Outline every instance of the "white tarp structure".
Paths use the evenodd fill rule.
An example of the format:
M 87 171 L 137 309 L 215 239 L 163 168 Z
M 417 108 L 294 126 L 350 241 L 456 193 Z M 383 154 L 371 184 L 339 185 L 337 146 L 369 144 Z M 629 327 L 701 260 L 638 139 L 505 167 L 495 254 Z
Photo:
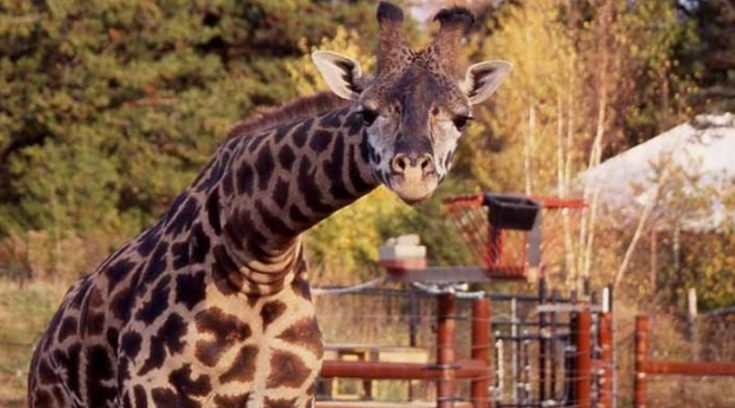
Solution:
M 651 204 L 651 200 L 657 200 L 654 205 L 657 216 L 675 213 L 674 208 L 668 208 L 674 195 L 681 201 L 687 201 L 689 196 L 698 200 L 698 212 L 688 214 L 678 227 L 693 230 L 717 229 L 726 215 L 735 215 L 727 209 L 721 199 L 723 192 L 732 191 L 735 185 L 735 115 L 727 113 L 719 115 L 701 115 L 626 151 L 581 174 L 580 180 L 588 198 L 598 193 L 598 202 L 605 208 L 614 209 L 631 221 L 639 218 L 643 207 Z M 675 194 L 669 185 L 677 185 L 679 189 Z M 675 183 L 675 177 L 681 181 Z

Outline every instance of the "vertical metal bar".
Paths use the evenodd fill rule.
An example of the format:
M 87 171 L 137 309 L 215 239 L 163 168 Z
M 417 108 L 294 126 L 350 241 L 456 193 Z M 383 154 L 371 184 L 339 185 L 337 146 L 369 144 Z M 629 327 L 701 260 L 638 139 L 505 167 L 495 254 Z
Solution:
M 547 350 L 549 343 L 548 339 L 546 337 L 546 313 L 539 313 L 539 344 L 538 367 L 538 377 L 539 381 L 538 398 L 541 403 L 546 400 L 547 356 Z M 544 277 L 539 280 L 539 304 L 543 306 L 546 302 L 546 282 Z
M 648 348 L 648 318 L 645 316 L 636 316 L 635 327 L 635 367 L 634 390 L 634 407 L 639 408 L 644 408 L 646 405 L 645 363 L 647 358 Z
M 557 399 L 556 395 L 557 357 L 556 352 L 558 340 L 555 337 L 557 318 L 557 313 L 552 311 L 550 318 L 550 327 L 549 331 L 550 335 L 550 387 L 549 398 L 556 400 Z M 552 304 L 556 303 L 558 295 L 557 291 L 552 291 L 551 298 L 551 302 Z
M 420 308 L 419 299 L 416 290 L 411 290 L 409 302 L 410 313 L 409 322 L 409 347 L 417 347 L 418 327 L 420 323 L 419 318 Z M 414 392 L 413 381 L 409 380 L 407 383 L 407 392 L 409 401 L 414 399 Z
M 504 386 L 504 343 L 502 339 L 498 339 L 495 344 L 496 350 L 496 390 L 495 401 L 497 402 L 503 400 L 505 391 Z
M 575 406 L 581 408 L 587 408 L 591 407 L 591 370 L 592 362 L 591 335 L 590 331 L 591 325 L 591 313 L 586 310 L 578 312 L 576 336 L 576 359 L 575 378 Z
M 410 307 L 409 330 L 409 343 L 410 347 L 417 347 L 417 336 L 419 321 L 419 302 L 417 294 L 415 290 L 410 291 Z
M 454 384 L 454 370 L 451 368 L 455 361 L 454 338 L 455 340 L 455 329 L 456 299 L 454 295 L 447 293 L 438 296 L 437 331 L 437 363 L 441 369 L 441 375 L 437 382 L 437 404 L 438 408 L 450 408 L 453 406 Z
M 569 329 L 571 336 L 568 340 L 565 351 L 565 364 L 564 399 L 567 403 L 567 405 L 574 405 L 575 393 L 574 395 L 575 385 L 574 381 L 576 377 L 576 366 L 577 352 L 576 335 L 578 328 L 578 313 L 574 312 L 569 315 Z M 572 289 L 570 292 L 570 303 L 575 304 L 577 301 L 576 290 Z
M 474 408 L 488 408 L 489 401 L 488 394 L 488 390 L 490 383 L 490 349 L 491 345 L 490 328 L 490 323 L 491 307 L 490 300 L 486 298 L 473 300 L 472 321 L 472 350 L 471 354 L 472 358 L 484 362 L 487 366 L 487 372 L 485 376 L 471 381 L 471 395 Z
M 599 342 L 601 350 L 602 373 L 600 383 L 600 393 L 599 406 L 603 408 L 612 408 L 612 394 L 613 390 L 612 385 L 612 346 L 612 325 L 610 313 L 603 313 L 599 315 Z
M 511 342 L 511 383 L 512 387 L 511 394 L 511 400 L 512 404 L 518 404 L 519 402 L 518 396 L 519 378 L 519 368 L 520 362 L 518 333 L 517 302 L 516 298 L 511 298 L 511 335 L 513 339 Z
M 521 402 L 525 405 L 530 403 L 531 395 L 531 390 L 530 381 L 531 373 L 530 350 L 530 340 L 523 340 L 522 345 L 522 371 Z M 524 331 L 524 335 L 529 333 L 528 331 Z

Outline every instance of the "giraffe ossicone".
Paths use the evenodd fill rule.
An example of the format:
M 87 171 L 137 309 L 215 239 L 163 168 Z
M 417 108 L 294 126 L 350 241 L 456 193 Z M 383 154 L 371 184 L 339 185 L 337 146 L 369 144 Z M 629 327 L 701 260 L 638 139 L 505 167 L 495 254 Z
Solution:
M 428 198 L 449 170 L 461 131 L 471 116 L 471 106 L 488 98 L 510 71 L 509 62 L 491 61 L 472 65 L 461 79 L 456 76 L 456 51 L 473 18 L 467 10 L 458 7 L 440 11 L 435 19 L 442 26 L 433 41 L 425 50 L 410 50 L 400 32 L 404 14 L 399 7 L 381 2 L 377 13 L 380 29 L 377 72 L 366 75 L 355 61 L 332 52 L 317 52 L 312 57 L 333 93 L 321 93 L 259 114 L 237 126 L 193 183 L 174 200 L 171 207 L 156 224 L 125 244 L 70 289 L 34 352 L 29 378 L 29 406 L 34 407 L 300 407 L 313 405 L 314 385 L 321 366 L 323 342 L 311 298 L 300 234 L 383 183 L 410 205 Z

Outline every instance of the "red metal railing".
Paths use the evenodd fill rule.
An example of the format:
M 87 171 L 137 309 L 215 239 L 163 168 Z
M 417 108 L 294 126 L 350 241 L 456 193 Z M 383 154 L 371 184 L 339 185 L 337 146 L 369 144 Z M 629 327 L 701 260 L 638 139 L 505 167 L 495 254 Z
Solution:
M 638 408 L 646 407 L 646 376 L 650 374 L 653 375 L 672 375 L 713 376 L 735 376 L 735 364 L 731 363 L 701 362 L 680 362 L 653 360 L 648 360 L 649 341 L 648 318 L 645 316 L 637 316 L 635 324 L 635 371 L 634 394 L 634 406 Z
M 463 360 L 456 359 L 456 336 L 457 300 L 454 294 L 442 294 L 437 297 L 436 361 L 429 364 L 368 361 L 325 361 L 321 373 L 322 378 L 348 378 L 368 380 L 423 380 L 436 382 L 436 407 L 450 407 L 456 404 L 457 381 L 469 380 L 472 405 L 476 408 L 486 408 L 490 405 L 489 387 L 496 379 L 491 363 L 491 351 L 493 347 L 491 331 L 491 302 L 489 297 L 473 299 L 471 324 L 471 358 Z M 613 354 L 612 315 L 610 311 L 597 311 L 589 304 L 582 302 L 574 305 L 569 326 L 572 341 L 575 347 L 565 382 L 571 383 L 573 405 L 580 408 L 593 406 L 609 408 L 613 406 Z M 556 388 L 553 373 L 548 382 L 540 380 L 547 373 L 547 363 L 543 360 L 539 365 L 539 401 L 545 401 L 548 395 L 541 388 L 548 388 L 550 398 L 554 398 Z M 515 406 L 516 402 L 510 404 L 496 401 L 495 405 L 507 407 Z M 542 325 L 539 332 L 539 339 L 543 339 L 546 332 Z M 592 329 L 596 315 L 597 321 L 597 332 Z M 555 332 L 552 326 L 550 340 Z M 543 293 L 538 299 L 544 299 Z
M 489 325 L 491 312 L 489 299 L 477 299 L 473 301 L 472 350 L 472 360 L 456 360 L 455 341 L 456 297 L 452 294 L 443 294 L 438 297 L 438 304 L 436 348 L 437 352 L 436 364 L 398 363 L 389 362 L 339 361 L 330 360 L 323 363 L 321 377 L 328 378 L 387 379 L 418 380 L 435 380 L 437 385 L 437 407 L 453 407 L 456 380 L 465 379 L 471 380 L 471 398 L 475 408 L 488 408 L 488 386 L 491 380 L 490 353 L 491 342 Z

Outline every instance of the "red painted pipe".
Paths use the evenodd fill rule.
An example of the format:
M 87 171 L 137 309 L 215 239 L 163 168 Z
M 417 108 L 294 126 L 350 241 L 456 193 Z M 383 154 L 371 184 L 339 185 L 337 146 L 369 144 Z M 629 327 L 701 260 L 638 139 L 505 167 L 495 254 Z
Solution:
M 404 363 L 360 361 L 328 360 L 323 362 L 321 373 L 321 378 L 350 378 L 379 380 L 384 379 L 411 380 L 411 379 L 422 380 L 441 379 L 443 372 L 442 367 L 434 364 Z M 453 373 L 453 377 L 459 379 L 471 379 L 486 376 L 490 367 L 482 361 L 474 359 L 470 360 L 460 360 L 445 369 Z
M 487 408 L 489 401 L 488 389 L 490 384 L 490 349 L 491 345 L 490 328 L 490 323 L 491 305 L 488 298 L 473 300 L 472 323 L 472 349 L 471 354 L 474 360 L 482 362 L 485 367 L 485 374 L 471 382 L 471 395 L 474 408 Z
M 634 398 L 634 408 L 644 408 L 646 405 L 646 387 L 645 376 L 646 378 L 645 368 L 648 350 L 648 318 L 644 316 L 637 316 L 635 323 L 635 342 L 634 346 L 635 358 Z
M 661 361 L 648 361 L 642 364 L 642 371 L 649 374 L 672 374 L 702 376 L 735 376 L 735 364 L 708 362 L 683 362 Z
M 576 379 L 575 382 L 575 399 L 576 407 L 587 408 L 591 407 L 591 387 L 592 365 L 592 355 L 590 331 L 591 327 L 591 313 L 588 311 L 582 311 L 578 313 L 576 332 L 576 342 L 577 352 L 575 372 Z
M 455 331 L 456 323 L 454 319 L 456 315 L 456 299 L 454 295 L 449 293 L 439 295 L 437 299 L 437 332 L 436 336 L 437 350 L 437 364 L 440 368 L 439 375 L 437 378 L 437 408 L 451 408 L 454 395 L 454 385 L 456 376 L 454 370 L 449 368 L 455 364 Z

